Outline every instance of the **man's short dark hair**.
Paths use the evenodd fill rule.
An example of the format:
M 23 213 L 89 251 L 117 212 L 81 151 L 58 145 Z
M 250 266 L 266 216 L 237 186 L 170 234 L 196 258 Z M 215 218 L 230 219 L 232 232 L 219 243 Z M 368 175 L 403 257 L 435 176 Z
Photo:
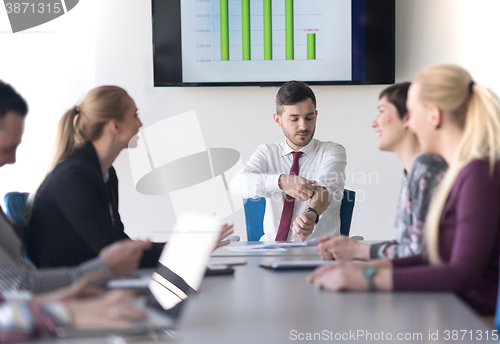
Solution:
M 28 114 L 28 106 L 26 102 L 22 96 L 18 93 L 15 90 L 11 85 L 7 84 L 0 80 L 0 120 L 9 112 L 13 112 L 24 117 Z
M 310 87 L 306 83 L 299 81 L 290 81 L 281 86 L 281 87 L 278 91 L 276 97 L 276 111 L 280 116 L 283 111 L 283 106 L 288 105 L 293 105 L 303 101 L 309 98 L 312 100 L 315 110 L 316 108 L 316 99 L 314 93 Z
M 389 102 L 395 106 L 398 112 L 400 119 L 404 119 L 407 114 L 407 110 L 406 105 L 408 90 L 410 86 L 410 82 L 402 82 L 404 83 L 399 83 L 391 86 L 383 90 L 380 94 L 379 99 L 381 99 L 385 96 Z

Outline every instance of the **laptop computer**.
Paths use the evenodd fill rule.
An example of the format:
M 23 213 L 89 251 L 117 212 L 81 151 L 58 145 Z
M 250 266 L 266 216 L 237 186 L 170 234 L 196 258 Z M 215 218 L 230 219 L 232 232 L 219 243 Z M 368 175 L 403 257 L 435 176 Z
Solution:
M 219 238 L 222 227 L 222 223 L 217 216 L 190 212 L 185 212 L 179 216 L 173 231 L 159 258 L 158 266 L 150 276 L 148 287 L 149 291 L 141 301 L 145 303 L 144 311 L 148 315 L 147 319 L 136 322 L 132 328 L 124 330 L 83 330 L 65 329 L 58 332 L 58 336 L 63 337 L 101 336 L 113 334 L 124 335 L 142 334 L 149 332 L 163 332 L 175 337 L 175 331 L 179 323 L 180 317 L 187 301 L 197 293 L 207 267 L 211 253 L 215 247 Z

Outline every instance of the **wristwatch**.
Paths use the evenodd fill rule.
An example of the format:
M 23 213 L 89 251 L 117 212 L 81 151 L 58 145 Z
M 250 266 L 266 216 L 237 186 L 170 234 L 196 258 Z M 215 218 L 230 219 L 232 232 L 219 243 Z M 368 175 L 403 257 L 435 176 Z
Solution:
M 319 215 L 317 211 L 313 208 L 312 207 L 308 207 L 306 211 L 304 212 L 306 213 L 311 212 L 315 213 L 317 217 L 316 216 L 315 224 L 317 224 L 319 220 Z
M 363 274 L 366 279 L 368 286 L 368 290 L 371 291 L 375 291 L 374 277 L 376 273 L 376 268 L 372 266 L 368 266 L 370 267 L 366 267 L 363 271 Z

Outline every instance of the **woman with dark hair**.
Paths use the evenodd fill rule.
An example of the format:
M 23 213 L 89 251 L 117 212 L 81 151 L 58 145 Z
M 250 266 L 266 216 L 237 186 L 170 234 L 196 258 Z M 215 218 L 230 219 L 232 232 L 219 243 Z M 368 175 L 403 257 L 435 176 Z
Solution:
M 378 113 L 372 124 L 377 133 L 377 149 L 394 153 L 403 166 L 404 170 L 394 229 L 396 240 L 375 244 L 366 244 L 344 236 L 334 236 L 320 239 L 318 250 L 323 259 L 335 259 L 343 261 L 376 259 L 377 258 L 388 258 L 405 257 L 422 253 L 422 232 L 433 190 L 441 180 L 447 168 L 446 162 L 439 155 L 429 155 L 421 154 L 419 144 L 415 136 L 408 128 L 409 117 L 406 107 L 407 94 L 410 84 L 406 82 L 391 86 L 383 90 L 379 96 Z

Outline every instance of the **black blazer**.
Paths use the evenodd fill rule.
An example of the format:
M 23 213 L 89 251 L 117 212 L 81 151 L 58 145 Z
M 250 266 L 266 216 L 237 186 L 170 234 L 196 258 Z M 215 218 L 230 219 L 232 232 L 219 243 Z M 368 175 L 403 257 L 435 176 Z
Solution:
M 96 257 L 102 248 L 116 241 L 129 238 L 124 232 L 124 227 L 118 212 L 118 181 L 114 167 L 109 168 L 109 179 L 104 182 L 100 164 L 95 150 L 91 142 L 86 142 L 82 148 L 78 148 L 68 159 L 56 166 L 52 172 L 48 174 L 36 194 L 28 231 L 29 232 L 27 247 L 31 259 L 39 267 L 49 267 L 74 266 Z M 164 244 L 155 244 L 152 248 L 144 253 L 140 267 L 152 267 L 156 266 Z

